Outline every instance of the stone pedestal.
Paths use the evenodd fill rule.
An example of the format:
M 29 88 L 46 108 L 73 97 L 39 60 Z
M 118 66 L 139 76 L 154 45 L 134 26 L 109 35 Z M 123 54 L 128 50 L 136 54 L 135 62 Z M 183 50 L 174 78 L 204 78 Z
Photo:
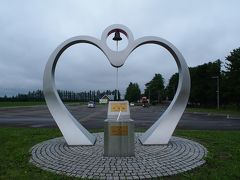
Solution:
M 105 120 L 104 125 L 104 156 L 120 157 L 133 156 L 134 156 L 135 151 L 134 142 L 134 121 L 130 119 L 128 120 L 123 120 L 119 121 L 113 120 Z
M 123 157 L 134 156 L 135 154 L 134 133 L 134 122 L 130 117 L 129 105 L 128 101 L 111 101 L 109 102 L 108 111 L 108 117 L 104 122 L 104 156 L 115 157 Z

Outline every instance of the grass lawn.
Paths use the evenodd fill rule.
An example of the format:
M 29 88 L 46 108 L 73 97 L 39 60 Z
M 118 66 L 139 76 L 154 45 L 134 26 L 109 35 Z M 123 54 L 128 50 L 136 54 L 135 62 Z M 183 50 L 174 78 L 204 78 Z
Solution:
M 56 137 L 61 136 L 59 129 L 41 128 L 6 128 L 0 127 L 0 140 L 1 144 L 0 153 L 0 179 L 65 179 L 80 179 L 58 175 L 50 172 L 44 171 L 32 165 L 28 162 L 30 157 L 29 150 L 32 146 L 42 141 Z M 163 178 L 166 179 L 240 179 L 240 131 L 190 131 L 176 130 L 175 135 L 195 140 L 205 146 L 209 151 L 206 159 L 207 163 L 204 165 L 192 171 L 175 176 Z M 100 131 L 99 129 L 94 131 Z

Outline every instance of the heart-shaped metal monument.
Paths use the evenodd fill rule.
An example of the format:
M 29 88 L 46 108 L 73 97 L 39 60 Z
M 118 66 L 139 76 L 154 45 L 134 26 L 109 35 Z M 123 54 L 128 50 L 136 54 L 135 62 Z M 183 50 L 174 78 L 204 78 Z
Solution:
M 133 34 L 131 32 L 126 26 L 115 24 L 106 28 L 102 34 L 101 40 L 88 36 L 79 36 L 68 39 L 58 46 L 51 55 L 46 65 L 43 80 L 43 89 L 47 105 L 53 117 L 61 131 L 66 141 L 70 145 L 94 145 L 96 138 L 75 119 L 67 109 L 59 97 L 55 84 L 55 69 L 59 58 L 66 49 L 71 46 L 78 43 L 85 43 L 94 45 L 102 51 L 113 67 L 120 67 L 123 65 L 127 58 L 136 48 L 145 44 L 154 44 L 159 45 L 167 49 L 173 56 L 177 64 L 179 75 L 178 87 L 175 95 L 170 105 L 162 115 L 139 139 L 144 144 L 167 144 L 181 117 L 186 107 L 188 101 L 190 90 L 190 77 L 188 67 L 182 55 L 174 45 L 167 41 L 161 38 L 153 36 L 147 36 L 134 40 Z M 128 45 L 123 51 L 113 51 L 106 45 L 107 37 L 116 30 L 124 34 L 128 39 Z

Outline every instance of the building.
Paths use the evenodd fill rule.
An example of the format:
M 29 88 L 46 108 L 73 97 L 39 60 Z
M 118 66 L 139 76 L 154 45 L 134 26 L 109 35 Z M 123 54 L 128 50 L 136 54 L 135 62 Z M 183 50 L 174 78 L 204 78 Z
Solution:
M 102 104 L 107 104 L 109 100 L 110 101 L 113 101 L 114 99 L 114 95 L 104 95 L 103 97 L 99 99 L 99 103 Z

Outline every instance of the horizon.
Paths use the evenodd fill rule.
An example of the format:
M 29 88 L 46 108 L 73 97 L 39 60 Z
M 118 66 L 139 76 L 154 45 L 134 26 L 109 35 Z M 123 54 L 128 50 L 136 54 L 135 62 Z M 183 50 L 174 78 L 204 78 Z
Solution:
M 15 89 L 1 88 L 0 86 L 0 97 L 3 98 L 4 96 L 11 97 L 15 96 L 19 94 L 27 94 L 29 92 L 40 90 L 41 90 L 43 91 L 42 87 L 38 89 Z M 57 90 L 67 91 L 71 91 L 75 93 L 87 91 L 95 91 L 100 90 L 101 92 L 109 90 L 111 90 L 112 91 L 116 89 L 83 89 L 79 90 L 73 89 L 59 89 Z M 209 63 L 217 61 L 215 60 L 213 61 L 206 62 L 202 64 L 199 64 L 199 65 L 192 67 L 188 67 L 191 68 L 192 68 L 203 65 Z M 168 84 L 171 77 L 166 81 L 166 80 L 163 76 L 164 80 L 164 86 L 166 87 Z M 126 91 L 127 85 L 125 89 L 121 91 L 119 89 L 121 96 L 124 96 Z M 225 63 L 224 61 L 219 59 L 223 64 L 221 66 L 221 72 L 224 68 L 225 70 L 224 63 Z M 140 87 L 141 93 L 142 94 L 144 94 L 145 85 L 147 82 L 144 84 L 144 88 L 142 90 Z M 171 76 L 176 73 L 179 73 L 177 72 L 176 72 L 171 75 Z M 139 83 L 137 82 L 131 82 L 134 83 Z M 155 75 L 157 73 L 156 71 Z M 128 85 L 130 83 L 129 81 Z M 149 82 L 151 79 L 148 81 Z M 230 55 L 230 52 L 229 53 Z

